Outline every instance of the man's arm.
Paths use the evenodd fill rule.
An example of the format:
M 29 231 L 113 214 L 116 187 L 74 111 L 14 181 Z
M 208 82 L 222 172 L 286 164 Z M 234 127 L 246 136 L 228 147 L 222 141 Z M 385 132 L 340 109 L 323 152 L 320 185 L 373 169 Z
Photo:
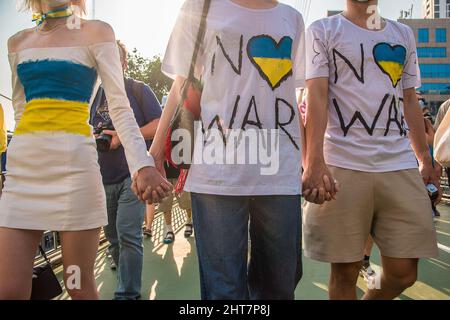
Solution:
M 424 120 L 414 88 L 404 90 L 404 109 L 405 119 L 410 130 L 409 136 L 411 143 L 413 149 L 419 162 L 421 173 L 425 184 L 433 183 L 437 186 L 439 186 L 439 182 L 437 181 L 433 172 L 432 160 L 429 148 L 426 139 L 426 132 Z
M 145 140 L 153 140 L 156 134 L 157 129 L 159 124 L 160 119 L 158 118 L 159 119 L 155 119 L 149 123 L 144 126 L 140 128 L 142 134 Z
M 326 165 L 323 152 L 324 137 L 327 126 L 328 116 L 328 78 L 316 78 L 307 81 L 307 88 L 308 92 L 307 101 L 306 138 L 307 153 L 305 163 L 305 171 L 303 177 L 303 181 L 304 195 L 306 200 L 312 202 L 320 204 L 330 200 L 335 197 L 336 192 L 333 178 Z
M 172 119 L 176 111 L 177 106 L 182 99 L 181 94 L 182 87 L 186 80 L 186 78 L 179 76 L 177 76 L 174 81 L 161 117 L 159 125 L 151 147 L 150 152 L 155 159 L 155 164 L 162 174 L 164 171 L 165 143 L 167 135 L 170 125 Z
M 160 104 L 154 93 L 151 88 L 146 85 L 141 85 L 142 95 L 142 101 L 138 102 L 140 108 L 147 123 L 140 128 L 141 133 L 145 140 L 153 140 L 156 134 L 162 112 Z M 118 138 L 117 134 L 112 131 L 105 131 L 106 134 L 111 134 L 113 138 L 111 145 L 111 149 L 116 149 L 122 144 Z

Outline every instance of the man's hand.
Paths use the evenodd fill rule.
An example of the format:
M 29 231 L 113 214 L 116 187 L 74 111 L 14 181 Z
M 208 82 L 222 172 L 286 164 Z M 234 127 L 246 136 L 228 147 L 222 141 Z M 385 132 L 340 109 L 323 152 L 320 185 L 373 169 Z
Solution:
M 144 202 L 147 201 L 153 203 L 158 203 L 160 202 L 169 195 L 173 188 L 171 184 L 160 174 L 156 168 L 152 167 L 145 167 L 140 170 L 133 178 L 133 182 L 132 189 L 139 199 L 139 200 Z
M 425 185 L 436 182 L 436 177 L 434 168 L 432 164 L 432 159 L 430 154 L 428 150 L 427 150 L 420 153 L 422 154 L 417 154 L 419 165 L 419 169 Z
M 306 169 L 303 175 L 303 195 L 306 201 L 317 204 L 321 205 L 326 201 L 330 201 L 335 199 L 336 195 L 339 190 L 339 185 L 334 179 L 328 168 L 325 163 L 323 163 L 312 165 Z
M 103 133 L 104 134 L 113 136 L 112 137 L 110 149 L 111 150 L 115 150 L 119 148 L 122 145 L 120 140 L 116 131 L 106 130 L 104 130 Z
M 439 191 L 439 197 L 433 203 L 438 204 L 441 200 L 443 191 L 440 185 L 440 174 L 437 174 L 437 170 L 432 164 L 432 160 L 431 156 L 427 151 L 427 153 L 423 155 L 421 159 L 419 159 L 419 169 L 425 185 L 428 186 L 429 184 L 433 184 Z

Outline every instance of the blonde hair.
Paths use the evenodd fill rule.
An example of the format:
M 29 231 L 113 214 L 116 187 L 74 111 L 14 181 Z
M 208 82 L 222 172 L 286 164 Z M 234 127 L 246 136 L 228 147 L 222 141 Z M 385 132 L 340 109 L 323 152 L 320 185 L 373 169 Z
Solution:
M 20 6 L 19 4 L 19 9 L 22 11 L 40 12 L 42 11 L 41 6 L 41 0 L 22 0 Z M 86 1 L 84 0 L 71 0 L 70 2 L 72 6 L 77 6 L 80 10 L 80 12 L 86 14 Z

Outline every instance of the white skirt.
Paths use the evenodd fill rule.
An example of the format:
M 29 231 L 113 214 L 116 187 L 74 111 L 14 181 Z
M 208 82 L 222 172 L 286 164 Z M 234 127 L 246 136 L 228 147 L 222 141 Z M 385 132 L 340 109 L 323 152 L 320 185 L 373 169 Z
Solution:
M 7 170 L 8 170 L 6 182 L 0 202 L 0 227 L 29 230 L 73 231 L 90 230 L 107 225 L 106 199 L 101 177 L 96 148 L 93 138 L 63 133 L 49 133 L 45 132 L 14 136 L 8 149 Z

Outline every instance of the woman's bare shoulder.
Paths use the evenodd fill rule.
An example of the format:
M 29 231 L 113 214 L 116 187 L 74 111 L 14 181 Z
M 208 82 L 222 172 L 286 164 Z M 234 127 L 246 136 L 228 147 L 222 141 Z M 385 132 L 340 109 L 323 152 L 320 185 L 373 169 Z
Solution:
M 90 43 L 113 42 L 115 42 L 115 34 L 113 29 L 108 23 L 98 20 L 83 20 L 83 26 L 84 32 L 88 35 Z

